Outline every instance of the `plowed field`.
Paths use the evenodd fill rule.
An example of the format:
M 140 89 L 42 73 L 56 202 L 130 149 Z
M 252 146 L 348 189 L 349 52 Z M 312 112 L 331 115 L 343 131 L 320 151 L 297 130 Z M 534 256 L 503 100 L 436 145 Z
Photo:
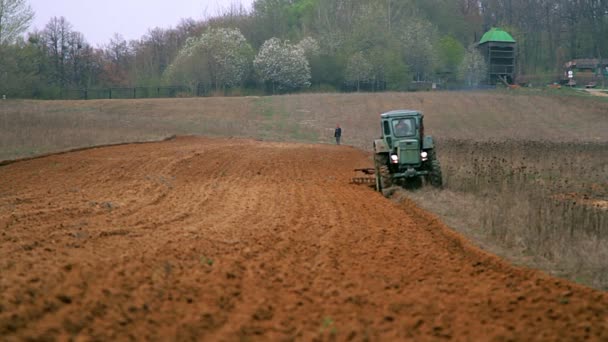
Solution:
M 527 269 L 515 267 L 470 245 L 466 240 L 411 203 L 395 204 L 367 187 L 348 184 L 354 168 L 370 165 L 370 157 L 350 147 L 261 142 L 252 140 L 185 138 L 157 143 L 99 148 L 14 163 L 0 168 L 0 340 L 20 340 L 30 338 L 100 340 L 146 339 L 151 340 L 304 340 L 321 339 L 356 340 L 425 339 L 494 340 L 608 340 L 608 295 Z

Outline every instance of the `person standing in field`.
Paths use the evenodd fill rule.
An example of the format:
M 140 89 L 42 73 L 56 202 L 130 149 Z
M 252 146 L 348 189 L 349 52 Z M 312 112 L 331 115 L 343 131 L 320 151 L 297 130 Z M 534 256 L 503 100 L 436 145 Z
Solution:
M 334 135 L 336 140 L 336 144 L 339 145 L 340 145 L 341 136 L 342 132 L 342 130 L 339 124 L 337 124 Z

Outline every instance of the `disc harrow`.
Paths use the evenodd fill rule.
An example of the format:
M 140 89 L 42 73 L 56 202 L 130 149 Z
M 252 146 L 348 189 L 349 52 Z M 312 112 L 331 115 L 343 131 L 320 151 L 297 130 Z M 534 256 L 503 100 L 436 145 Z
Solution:
M 351 179 L 351 183 L 354 184 L 374 184 L 375 182 L 375 169 L 373 168 L 357 168 L 359 169 L 354 169 L 356 176 L 352 178 Z M 364 176 L 359 176 L 357 173 L 360 172 L 366 175 Z

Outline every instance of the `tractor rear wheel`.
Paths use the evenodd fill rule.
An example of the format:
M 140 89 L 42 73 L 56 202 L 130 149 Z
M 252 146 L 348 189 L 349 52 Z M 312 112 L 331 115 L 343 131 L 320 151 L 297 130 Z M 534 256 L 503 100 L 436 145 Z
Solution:
M 381 180 L 380 173 L 378 166 L 376 166 L 375 169 L 375 187 L 376 191 L 381 192 L 382 192 L 382 184 Z
M 388 162 L 388 157 L 384 155 L 377 154 L 374 159 L 375 165 L 376 191 L 382 192 L 385 189 L 389 188 L 392 184 L 391 183 L 391 178 L 389 169 L 387 164 Z

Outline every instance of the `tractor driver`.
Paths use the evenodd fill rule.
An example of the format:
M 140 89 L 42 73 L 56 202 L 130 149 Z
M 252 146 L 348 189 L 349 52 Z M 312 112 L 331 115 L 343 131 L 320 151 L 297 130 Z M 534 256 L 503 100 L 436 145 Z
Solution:
M 395 135 L 398 136 L 408 136 L 412 134 L 412 129 L 410 121 L 405 119 L 400 119 L 395 126 Z

